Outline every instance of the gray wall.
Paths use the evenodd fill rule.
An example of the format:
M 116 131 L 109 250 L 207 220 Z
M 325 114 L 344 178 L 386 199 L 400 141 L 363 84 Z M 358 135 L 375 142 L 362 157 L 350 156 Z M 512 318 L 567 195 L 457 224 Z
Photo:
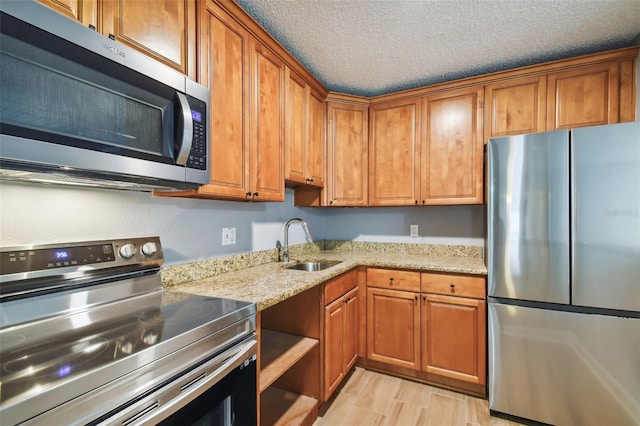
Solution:
M 154 197 L 148 193 L 20 183 L 0 182 L 0 246 L 91 240 L 150 235 L 160 235 L 168 265 L 237 253 L 274 248 L 277 241 L 283 241 L 283 224 L 292 217 L 300 217 L 306 220 L 315 239 L 326 239 L 483 245 L 484 239 L 484 210 L 482 206 L 433 206 L 429 207 L 338 209 L 297 208 L 292 205 L 293 193 L 287 189 L 285 203 L 249 203 Z M 221 246 L 222 227 L 235 226 L 237 230 L 237 245 Z M 299 225 L 291 228 L 290 243 L 295 244 L 305 242 L 304 235 Z M 420 237 L 409 237 L 409 224 L 419 224 Z

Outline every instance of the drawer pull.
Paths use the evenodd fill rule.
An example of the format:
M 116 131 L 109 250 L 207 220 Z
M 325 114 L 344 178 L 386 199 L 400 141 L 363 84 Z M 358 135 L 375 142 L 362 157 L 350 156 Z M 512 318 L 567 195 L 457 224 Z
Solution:
M 389 284 L 392 285 L 393 285 L 394 278 L 393 280 L 393 278 L 389 278 Z

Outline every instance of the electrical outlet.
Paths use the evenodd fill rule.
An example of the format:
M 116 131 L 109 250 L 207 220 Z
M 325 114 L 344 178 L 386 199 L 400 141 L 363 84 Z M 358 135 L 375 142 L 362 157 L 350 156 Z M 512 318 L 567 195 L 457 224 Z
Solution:
M 236 243 L 236 227 L 223 227 L 222 230 L 222 245 L 235 245 Z
M 417 224 L 414 224 L 410 225 L 410 236 L 413 237 L 418 237 L 419 235 L 419 228 Z

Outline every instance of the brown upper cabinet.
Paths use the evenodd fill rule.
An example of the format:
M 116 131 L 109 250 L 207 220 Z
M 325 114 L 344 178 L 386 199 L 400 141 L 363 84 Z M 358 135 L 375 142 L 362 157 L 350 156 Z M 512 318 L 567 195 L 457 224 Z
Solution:
M 569 70 L 550 73 L 548 77 L 548 105 L 547 128 L 551 130 L 615 123 L 619 121 L 619 63 L 614 62 L 587 66 Z
M 467 89 L 450 90 L 417 98 L 381 103 L 370 107 L 370 144 L 369 205 L 481 204 L 483 200 L 483 135 L 482 131 L 484 90 L 481 86 Z
M 335 206 L 367 206 L 368 166 L 368 106 L 354 103 L 346 103 L 330 101 L 327 105 L 327 179 L 325 189 L 326 200 L 324 205 Z
M 261 201 L 284 201 L 284 101 L 285 67 L 283 62 L 265 46 L 257 40 L 237 21 L 214 1 L 201 2 L 201 59 L 202 75 L 208 77 L 201 82 L 211 89 L 210 115 L 210 162 L 211 182 L 194 191 L 180 191 L 163 193 L 163 195 L 203 198 Z
M 420 193 L 420 100 L 415 98 L 370 106 L 369 149 L 369 205 L 384 206 L 412 205 L 417 204 Z
M 287 67 L 286 72 L 286 121 L 285 138 L 285 177 L 288 183 L 293 186 L 305 185 L 324 187 L 325 128 L 326 118 L 324 99 L 314 90 L 294 71 Z
M 547 80 L 546 75 L 538 75 L 511 79 L 499 82 L 487 84 L 485 88 L 485 133 L 484 144 L 489 138 L 545 131 L 546 127 L 546 98 L 547 94 L 546 85 Z
M 483 103 L 484 91 L 482 86 L 448 91 L 423 98 L 421 107 L 422 121 L 422 152 L 421 204 L 479 204 L 483 202 Z
M 178 0 L 153 3 L 131 0 L 37 0 L 41 3 L 87 26 L 91 25 L 106 36 L 112 36 L 119 42 L 127 45 L 165 64 L 195 80 L 197 79 L 196 66 L 196 2 L 192 0 Z

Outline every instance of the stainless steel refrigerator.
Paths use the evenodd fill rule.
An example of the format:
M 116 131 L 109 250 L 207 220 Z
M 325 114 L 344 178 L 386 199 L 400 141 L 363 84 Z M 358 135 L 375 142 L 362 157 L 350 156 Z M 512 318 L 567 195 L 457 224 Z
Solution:
M 640 122 L 634 122 L 491 139 L 488 143 L 488 199 L 489 405 L 493 414 L 501 413 L 557 425 L 640 425 Z

